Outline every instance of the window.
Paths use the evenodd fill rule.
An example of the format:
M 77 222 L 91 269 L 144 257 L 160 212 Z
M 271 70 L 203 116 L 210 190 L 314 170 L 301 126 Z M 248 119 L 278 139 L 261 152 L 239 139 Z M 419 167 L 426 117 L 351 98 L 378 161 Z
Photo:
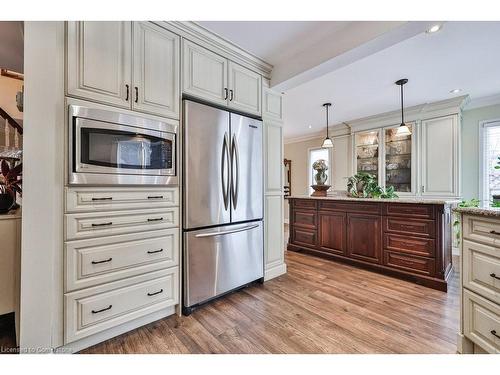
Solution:
M 309 192 L 312 194 L 313 190 L 310 186 L 311 185 L 315 184 L 314 176 L 316 172 L 312 168 L 313 163 L 321 159 L 325 160 L 328 167 L 326 173 L 328 177 L 326 183 L 326 184 L 331 185 L 330 180 L 331 182 L 331 170 L 330 159 L 331 161 L 330 154 L 330 150 L 325 148 L 313 148 L 308 151 L 309 156 L 308 159 L 309 179 L 308 177 L 309 184 Z
M 500 120 L 493 121 L 488 121 L 481 123 L 480 132 L 480 142 L 482 150 L 482 157 L 480 161 L 480 188 L 481 200 L 486 201 L 491 201 L 493 195 L 500 195 L 500 169 L 495 169 L 495 166 L 499 165 L 500 159 L 497 158 L 500 156 Z

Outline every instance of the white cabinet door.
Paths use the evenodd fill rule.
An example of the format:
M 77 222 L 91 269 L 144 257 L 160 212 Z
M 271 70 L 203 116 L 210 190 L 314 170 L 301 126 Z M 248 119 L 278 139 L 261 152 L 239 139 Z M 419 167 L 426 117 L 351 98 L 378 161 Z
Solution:
M 77 22 L 67 22 L 67 95 L 92 100 L 120 107 L 130 108 L 131 90 L 131 37 L 131 22 L 104 22 L 100 21 L 90 22 L 85 21 Z
M 267 271 L 280 266 L 284 263 L 284 237 L 283 208 L 283 204 L 284 198 L 280 195 L 269 195 L 265 197 L 265 230 L 264 234 L 265 242 L 265 270 Z M 270 277 L 266 277 L 267 280 Z
M 228 92 L 227 85 L 227 59 L 224 58 L 204 48 L 184 39 L 183 44 L 183 92 L 215 103 L 221 105 L 227 105 Z
M 179 119 L 179 89 L 180 37 L 160 27 L 148 22 L 134 22 L 134 37 L 133 48 L 134 54 L 133 77 L 134 86 L 133 99 L 133 110 Z
M 283 119 L 283 115 L 282 96 L 279 94 L 267 88 L 264 88 L 263 109 L 263 117 L 273 118 L 280 121 Z
M 459 154 L 460 140 L 457 115 L 451 115 L 422 121 L 421 126 L 421 186 L 420 190 L 422 196 L 459 197 Z
M 262 77 L 258 74 L 233 62 L 229 61 L 229 107 L 248 113 L 259 115 L 261 114 L 261 103 L 262 81 Z
M 282 140 L 283 136 L 282 131 L 282 124 L 275 122 L 267 120 L 264 121 L 265 141 L 265 153 L 264 157 L 265 165 L 265 193 L 277 193 L 281 194 L 283 190 L 283 157 Z

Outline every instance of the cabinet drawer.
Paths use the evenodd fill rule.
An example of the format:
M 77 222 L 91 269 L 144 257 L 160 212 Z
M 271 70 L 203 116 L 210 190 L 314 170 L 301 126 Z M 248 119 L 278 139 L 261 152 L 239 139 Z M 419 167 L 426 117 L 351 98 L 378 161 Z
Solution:
M 500 306 L 491 302 L 467 290 L 463 290 L 463 308 L 464 330 L 464 335 L 489 353 L 500 353 Z
M 499 304 L 500 304 L 500 250 L 492 247 L 477 243 L 472 242 L 468 240 L 464 240 L 462 245 L 463 267 L 463 283 L 465 287 Z
M 299 245 L 304 245 L 310 247 L 314 247 L 316 244 L 316 232 L 314 231 L 309 231 L 305 229 L 293 227 L 292 230 L 292 243 Z
M 160 189 L 150 188 L 145 189 L 137 188 L 90 188 L 83 187 L 79 188 L 67 188 L 66 193 L 66 211 L 69 213 L 73 212 L 104 211 L 122 210 L 142 208 L 155 208 L 177 206 L 179 205 L 179 197 L 178 188 L 164 188 Z
M 390 232 L 398 234 L 405 234 L 413 236 L 420 236 L 432 238 L 435 238 L 435 220 L 423 220 L 412 219 L 393 217 L 384 217 L 384 232 Z
M 178 265 L 179 249 L 179 229 L 175 228 L 151 232 L 98 238 L 67 242 L 65 246 L 66 278 L 66 291 L 71 291 L 101 284 L 145 273 Z
M 66 240 L 82 239 L 87 238 L 148 231 L 169 228 L 178 226 L 178 208 L 166 208 L 162 209 L 137 210 L 129 211 L 120 211 L 96 213 L 88 213 L 66 214 Z
M 381 206 L 379 203 L 361 202 L 352 202 L 330 201 L 326 200 L 324 201 L 320 201 L 319 206 L 321 210 L 332 210 L 352 212 L 357 212 L 371 214 L 381 214 Z
M 311 209 L 315 210 L 317 206 L 316 205 L 316 201 L 311 199 L 294 199 L 293 202 L 293 206 L 298 209 L 298 208 L 302 208 Z
M 293 216 L 292 221 L 293 225 L 298 226 L 306 227 L 311 229 L 315 229 L 317 224 L 317 215 L 315 211 L 311 211 L 293 210 Z
M 433 239 L 423 238 L 404 236 L 392 234 L 384 234 L 384 248 L 392 251 L 401 252 L 428 257 L 434 257 L 435 253 L 435 240 Z
M 65 344 L 99 332 L 178 303 L 179 290 L 178 277 L 178 267 L 162 271 L 159 271 L 120 281 L 71 293 L 65 295 Z
M 435 263 L 434 259 L 398 253 L 388 251 L 384 251 L 384 265 L 412 272 L 415 272 L 431 276 L 435 275 L 434 274 L 434 267 Z
M 463 223 L 463 238 L 483 243 L 497 247 L 500 247 L 500 220 L 476 216 L 463 215 L 462 221 Z
M 389 216 L 401 216 L 418 218 L 435 219 L 434 207 L 433 205 L 423 204 L 399 203 L 385 203 L 384 206 L 384 215 Z

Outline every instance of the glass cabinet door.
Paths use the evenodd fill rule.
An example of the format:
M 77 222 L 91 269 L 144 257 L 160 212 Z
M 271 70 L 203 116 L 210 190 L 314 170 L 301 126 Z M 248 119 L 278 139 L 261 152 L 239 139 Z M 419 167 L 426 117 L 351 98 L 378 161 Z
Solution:
M 397 133 L 398 127 L 385 129 L 385 187 L 387 188 L 393 186 L 396 192 L 407 193 L 412 193 L 412 140 L 414 127 L 410 124 L 407 124 L 412 134 L 404 135 L 398 135 Z
M 379 175 L 379 131 L 370 131 L 366 132 L 355 133 L 355 155 L 357 164 L 356 169 L 357 173 L 362 172 L 373 174 L 378 181 Z

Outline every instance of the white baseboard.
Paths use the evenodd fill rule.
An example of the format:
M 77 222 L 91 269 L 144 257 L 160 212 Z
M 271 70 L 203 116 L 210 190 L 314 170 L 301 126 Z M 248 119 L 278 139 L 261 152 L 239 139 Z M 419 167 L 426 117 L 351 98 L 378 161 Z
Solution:
M 75 353 L 82 350 L 97 344 L 135 329 L 158 320 L 169 316 L 175 314 L 175 305 L 167 308 L 136 319 L 132 321 L 125 323 L 107 330 L 79 340 L 54 349 L 54 353 L 59 353 L 66 354 Z
M 265 271 L 264 280 L 267 281 L 277 277 L 286 273 L 287 271 L 287 267 L 285 263 L 279 265 L 266 270 Z

